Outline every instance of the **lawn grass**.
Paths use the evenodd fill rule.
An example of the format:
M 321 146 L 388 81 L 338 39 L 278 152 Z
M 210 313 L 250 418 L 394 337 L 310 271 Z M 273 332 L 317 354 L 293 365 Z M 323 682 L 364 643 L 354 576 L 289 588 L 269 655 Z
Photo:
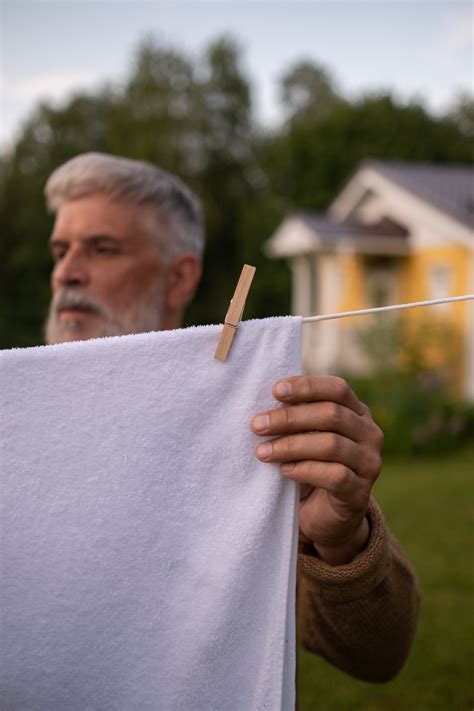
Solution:
M 439 458 L 387 462 L 375 490 L 375 496 L 382 507 L 390 527 L 404 547 L 418 574 L 423 592 L 422 610 L 416 640 L 405 667 L 396 679 L 384 685 L 373 685 L 354 680 L 315 656 L 299 650 L 297 691 L 299 711 L 358 711 L 458 711 L 474 709 L 474 559 L 473 552 L 474 534 L 474 446 Z

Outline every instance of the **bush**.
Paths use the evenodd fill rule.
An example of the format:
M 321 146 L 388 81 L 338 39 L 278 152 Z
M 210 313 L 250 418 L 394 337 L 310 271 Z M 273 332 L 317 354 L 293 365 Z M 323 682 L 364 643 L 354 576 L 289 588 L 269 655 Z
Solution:
M 459 371 L 460 336 L 451 325 L 433 319 L 428 323 L 425 317 L 424 328 L 415 323 L 402 320 L 379 321 L 359 332 L 359 344 L 370 362 L 372 375 L 364 379 L 345 376 L 362 400 L 369 406 L 375 420 L 385 433 L 384 452 L 390 454 L 438 453 L 452 450 L 474 435 L 474 405 L 460 401 L 455 395 L 456 375 Z
M 384 432 L 385 436 L 384 454 L 403 455 L 419 453 L 438 453 L 451 451 L 474 436 L 474 406 L 450 398 L 444 388 L 437 386 L 435 378 L 430 382 L 424 373 L 415 374 L 392 371 L 384 374 L 378 373 L 373 378 L 361 380 L 348 377 L 349 382 L 357 393 L 359 398 L 370 407 L 374 419 Z

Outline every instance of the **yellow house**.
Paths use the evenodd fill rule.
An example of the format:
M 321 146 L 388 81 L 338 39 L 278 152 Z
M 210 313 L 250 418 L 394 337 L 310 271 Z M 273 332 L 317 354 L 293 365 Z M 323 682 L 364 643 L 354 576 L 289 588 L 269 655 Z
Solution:
M 474 293 L 474 168 L 469 166 L 451 166 L 369 160 L 363 163 L 324 214 L 296 212 L 286 218 L 266 244 L 268 256 L 289 260 L 293 276 L 292 313 L 311 315 Z M 439 339 L 428 358 L 434 368 L 443 366 L 445 354 L 455 346 L 457 353 L 454 382 L 459 393 L 466 399 L 474 400 L 474 305 L 471 301 L 404 312 L 402 317 L 424 337 L 435 322 L 444 326 L 445 340 Z M 304 327 L 303 360 L 306 369 L 320 373 L 351 372 L 355 374 L 367 373 L 370 366 L 356 333 L 368 323 L 369 316 L 323 322 Z

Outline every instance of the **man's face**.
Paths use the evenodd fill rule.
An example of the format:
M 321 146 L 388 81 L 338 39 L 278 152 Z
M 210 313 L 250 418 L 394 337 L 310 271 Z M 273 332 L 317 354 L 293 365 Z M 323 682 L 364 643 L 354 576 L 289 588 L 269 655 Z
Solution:
M 51 279 L 53 296 L 46 326 L 46 341 L 52 343 L 158 330 L 160 326 L 165 292 L 165 269 L 159 257 L 158 248 L 151 238 L 152 231 L 163 229 L 150 205 L 139 206 L 114 200 L 103 194 L 93 194 L 67 201 L 58 211 L 50 242 L 51 250 L 55 263 Z

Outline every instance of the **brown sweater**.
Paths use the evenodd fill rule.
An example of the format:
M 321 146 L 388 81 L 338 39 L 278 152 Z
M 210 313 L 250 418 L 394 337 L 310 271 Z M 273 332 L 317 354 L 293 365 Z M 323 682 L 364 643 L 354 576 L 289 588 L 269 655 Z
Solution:
M 367 546 L 350 564 L 332 567 L 320 560 L 311 542 L 301 538 L 298 559 L 298 613 L 300 640 L 305 648 L 320 655 L 349 674 L 366 681 L 381 682 L 390 680 L 398 673 L 407 657 L 414 635 L 418 614 L 420 598 L 419 589 L 414 573 L 399 544 L 386 527 L 382 513 L 376 503 L 371 499 L 368 515 L 371 531 Z

